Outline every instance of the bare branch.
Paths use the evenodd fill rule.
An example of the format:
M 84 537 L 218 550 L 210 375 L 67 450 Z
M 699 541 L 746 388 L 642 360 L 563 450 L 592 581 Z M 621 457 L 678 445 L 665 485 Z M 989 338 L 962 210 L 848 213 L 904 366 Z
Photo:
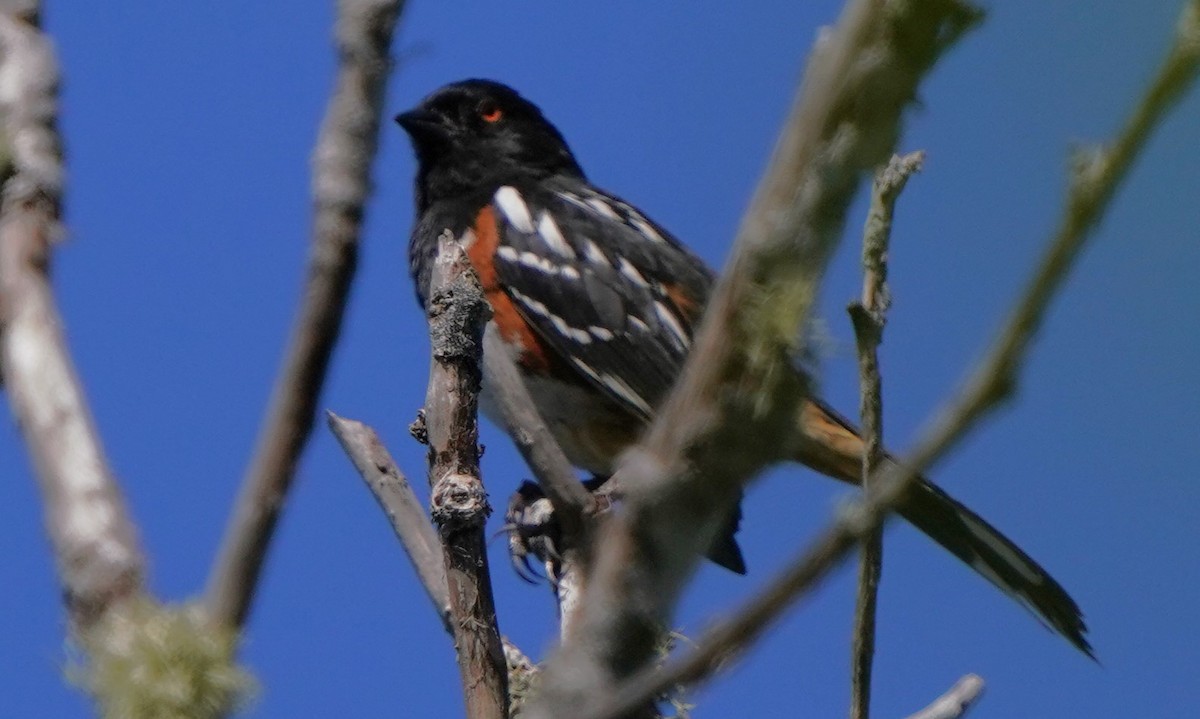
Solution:
M 1200 0 L 1190 0 L 1183 12 L 1173 46 L 1163 66 L 1111 150 L 1098 152 L 1073 186 L 1061 224 L 1034 276 L 1038 279 L 1029 286 L 966 387 L 939 412 L 905 462 L 890 465 L 872 480 L 878 490 L 844 508 L 832 525 L 761 592 L 727 620 L 712 628 L 697 643 L 697 649 L 656 672 L 648 668 L 610 691 L 621 700 L 600 710 L 580 711 L 576 715 L 593 719 L 616 717 L 674 685 L 694 683 L 721 668 L 732 657 L 752 644 L 795 600 L 811 590 L 848 555 L 858 541 L 881 526 L 912 480 L 943 456 L 1006 395 L 996 388 L 1011 387 L 1013 377 L 1003 370 L 1015 372 L 1042 317 L 1080 251 L 1150 133 L 1196 77 L 1200 62 Z
M 469 719 L 492 719 L 508 717 L 507 676 L 488 569 L 484 525 L 490 509 L 480 476 L 477 413 L 477 404 L 480 387 L 483 328 L 491 313 L 465 251 L 448 234 L 439 240 L 439 250 L 432 274 L 428 310 L 432 355 L 425 411 L 429 450 L 432 512 L 442 538 L 456 651 Z
M 886 279 L 891 227 L 895 202 L 911 174 L 919 170 L 924 154 L 917 151 L 904 157 L 895 156 L 876 174 L 863 242 L 864 283 L 861 301 L 848 307 L 855 331 L 860 373 L 860 413 L 865 447 L 862 474 L 864 492 L 871 493 L 875 487 L 871 477 L 883 458 L 882 427 L 882 382 L 878 360 L 878 353 L 890 300 Z M 869 715 L 872 664 L 874 658 L 877 593 L 882 567 L 882 529 L 877 529 L 864 539 L 860 563 L 856 601 L 852 653 L 851 719 L 866 719 Z
M 1162 67 L 1111 147 L 1080 150 L 1076 154 L 1066 206 L 1053 240 L 1018 306 L 1009 318 L 996 343 L 968 382 L 961 407 L 974 413 L 982 413 L 1015 390 L 1017 369 L 1038 329 L 1052 295 L 1057 292 L 1083 245 L 1107 209 L 1114 194 L 1155 127 L 1195 80 L 1200 59 L 1200 0 L 1189 0 L 1184 7 L 1176 28 L 1175 40 Z
M 589 520 L 597 510 L 597 504 L 592 495 L 580 482 L 568 460 L 544 422 L 494 325 L 489 324 L 485 331 L 483 362 L 484 380 L 500 410 L 508 435 L 512 438 L 553 509 L 552 520 L 560 531 L 558 546 L 554 547 L 555 558 L 543 557 L 559 607 L 560 635 L 564 639 L 576 626 L 576 616 L 587 579 L 591 548 L 587 530 Z
M 863 174 L 889 156 L 898 133 L 901 113 L 915 95 L 917 83 L 943 50 L 978 18 L 977 11 L 957 2 L 883 2 L 864 0 L 850 3 L 837 26 L 823 37 L 810 59 L 805 78 L 768 169 L 740 229 L 733 256 L 712 297 L 683 373 L 640 446 L 626 455 L 619 472 L 630 497 L 625 511 L 611 522 L 597 546 L 602 547 L 586 598 L 578 641 L 569 642 L 551 667 L 542 700 L 531 713 L 538 717 L 576 715 L 611 696 L 614 681 L 649 663 L 657 637 L 697 559 L 726 521 L 744 484 L 768 464 L 783 458 L 794 443 L 795 418 L 806 391 L 804 379 L 793 367 L 798 332 L 808 315 L 821 276 L 842 229 L 847 208 Z
M 580 530 L 584 514 L 592 509 L 593 502 L 590 493 L 582 486 L 564 453 L 554 440 L 532 400 L 526 386 L 494 326 L 489 324 L 484 336 L 484 381 L 488 385 L 503 418 L 507 433 L 513 440 L 554 509 L 556 518 L 567 538 L 574 538 Z
M 411 562 L 438 615 L 450 632 L 450 606 L 444 566 L 440 551 L 440 542 L 423 506 L 388 451 L 372 428 L 358 421 L 343 418 L 330 411 L 327 415 L 328 424 L 387 517 Z
M 356 262 L 365 203 L 370 193 L 370 169 L 376 150 L 385 85 L 390 70 L 389 51 L 395 25 L 404 5 L 403 0 L 340 0 L 335 33 L 340 66 L 314 154 L 314 225 L 307 284 L 285 358 L 261 429 L 257 445 L 209 579 L 206 601 L 213 620 L 231 626 L 241 626 L 247 617 L 273 531 L 315 418 L 316 405 L 339 331 Z
M 63 172 L 56 122 L 58 72 L 51 43 L 34 23 L 35 9 L 28 16 L 0 13 L 0 116 L 5 151 L 3 205 L 0 209 L 0 367 L 12 410 L 21 429 L 35 467 L 45 506 L 45 520 L 55 553 L 66 604 L 76 629 L 88 630 L 115 604 L 125 602 L 141 593 L 146 565 L 134 526 L 106 458 L 81 385 L 70 358 L 48 276 L 52 244 L 61 231 L 58 224 Z
M 959 719 L 965 716 L 969 710 L 982 696 L 985 686 L 984 680 L 977 675 L 969 674 L 960 679 L 953 687 L 925 708 L 914 714 L 910 715 L 907 719 Z
M 454 637 L 444 563 L 438 548 L 440 544 L 436 533 L 411 487 L 374 430 L 361 422 L 340 417 L 332 412 L 327 412 L 329 425 L 389 520 L 411 561 L 440 620 L 449 635 Z M 529 687 L 535 680 L 538 669 L 519 648 L 506 637 L 501 637 L 511 693 L 510 709 L 523 703 Z

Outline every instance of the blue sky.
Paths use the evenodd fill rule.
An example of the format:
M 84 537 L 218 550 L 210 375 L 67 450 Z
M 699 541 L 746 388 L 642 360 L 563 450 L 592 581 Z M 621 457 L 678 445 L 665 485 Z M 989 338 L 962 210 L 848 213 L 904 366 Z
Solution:
M 72 347 L 106 444 L 151 555 L 152 587 L 176 601 L 200 592 L 255 435 L 292 317 L 307 254 L 309 156 L 331 81 L 331 3 L 139 3 L 125 2 L 49 4 L 46 18 L 64 64 L 62 123 L 69 153 L 68 240 L 58 251 L 54 276 Z M 899 716 L 921 707 L 967 671 L 985 676 L 989 692 L 973 717 L 1189 715 L 1200 702 L 1200 554 L 1196 467 L 1200 465 L 1200 293 L 1193 275 L 1200 262 L 1200 95 L 1193 93 L 1152 142 L 1046 323 L 1014 401 L 933 473 L 939 483 L 1000 527 L 1049 568 L 1085 608 L 1102 667 L 1093 664 L 916 532 L 896 524 L 887 534 L 875 692 L 877 716 Z M 1036 259 L 1061 207 L 1068 148 L 1110 137 L 1163 53 L 1179 2 L 997 2 L 987 23 L 951 54 L 926 85 L 901 147 L 928 151 L 928 164 L 902 197 L 892 251 L 893 310 L 883 350 L 887 443 L 902 450 L 985 345 Z M 816 28 L 836 17 L 837 2 L 688 3 L 414 2 L 399 34 L 387 114 L 407 108 L 439 84 L 475 75 L 503 79 L 539 103 L 564 132 L 593 180 L 636 204 L 719 265 L 769 151 Z M 245 658 L 265 685 L 250 717 L 455 716 L 462 712 L 452 650 L 380 512 L 327 431 L 320 426 L 306 456 L 246 635 Z M 387 124 L 356 286 L 322 406 L 376 425 L 415 484 L 423 483 L 423 452 L 405 432 L 424 395 L 428 348 L 405 266 L 413 159 L 401 131 Z M 0 716 L 88 716 L 87 702 L 62 686 L 63 614 L 30 469 L 11 419 L 0 430 L 0 546 L 4 589 L 0 594 Z M 698 696 L 697 716 L 839 716 L 847 703 L 852 572 L 842 571 L 742 663 Z M 705 566 L 681 609 L 680 626 L 690 633 L 752 591 L 822 522 L 846 490 L 794 466 L 773 473 L 750 492 L 741 537 L 752 572 L 745 579 Z M 823 393 L 845 412 L 857 407 L 852 338 L 843 307 L 858 291 L 859 202 L 825 288 L 823 315 L 838 345 L 825 362 Z M 491 547 L 503 631 L 534 655 L 552 642 L 554 619 L 548 592 L 520 583 L 506 568 L 502 541 Z M 504 437 L 488 429 L 485 474 L 497 507 L 526 474 Z

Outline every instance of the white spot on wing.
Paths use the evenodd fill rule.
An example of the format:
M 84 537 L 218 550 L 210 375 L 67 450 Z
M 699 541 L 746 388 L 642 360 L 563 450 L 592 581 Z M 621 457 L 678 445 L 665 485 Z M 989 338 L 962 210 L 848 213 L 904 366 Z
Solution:
M 497 248 L 497 254 L 500 258 L 511 262 L 515 262 L 519 261 L 519 252 L 514 248 L 507 245 L 503 245 Z
M 588 375 L 597 382 L 602 382 L 600 375 L 589 365 L 581 359 L 574 357 L 569 358 L 573 364 Z
M 532 312 L 549 320 L 558 333 L 580 344 L 591 344 L 592 336 L 586 331 L 572 327 L 562 318 L 550 311 L 545 304 L 526 295 L 515 289 L 510 288 L 510 292 L 516 300 Z
M 660 244 L 665 243 L 664 239 L 646 220 L 636 213 L 631 213 L 629 221 L 641 234 L 652 241 Z
M 639 286 L 648 288 L 649 284 L 637 269 L 623 257 L 618 258 L 619 272 Z
M 644 321 L 637 317 L 632 315 L 627 315 L 627 319 L 630 325 L 635 327 L 647 333 L 650 333 L 650 328 Z
M 593 325 L 589 325 L 588 331 L 600 340 L 607 341 L 612 340 L 615 336 L 613 332 L 603 327 Z
M 671 311 L 659 301 L 654 301 L 654 307 L 655 313 L 665 326 L 670 330 L 674 337 L 678 346 L 682 349 L 686 349 L 690 344 L 690 340 L 682 326 Z
M 588 210 L 589 208 L 587 204 L 577 195 L 573 193 L 562 191 L 556 193 L 557 196 L 582 209 Z
M 508 288 L 511 293 L 519 302 L 538 315 L 549 318 L 553 316 L 543 303 L 527 296 L 514 288 Z
M 528 234 L 534 233 L 534 224 L 529 209 L 520 194 L 515 188 L 506 185 L 499 188 L 494 195 L 494 199 L 497 205 L 508 220 L 518 231 Z
M 619 378 L 606 373 L 601 379 L 602 383 L 620 397 L 649 415 L 651 410 L 649 406 L 629 385 Z
M 550 213 L 543 211 L 538 224 L 538 234 L 552 251 L 567 259 L 573 259 L 577 256 L 561 232 Z
M 586 259 L 591 263 L 604 266 L 611 268 L 612 266 L 607 257 L 595 242 L 590 239 L 585 239 L 584 244 L 584 251 Z
M 619 216 L 613 208 L 606 202 L 599 198 L 587 198 L 586 203 L 594 212 L 606 218 L 616 220 L 620 220 Z
M 554 275 L 558 273 L 558 266 L 547 258 L 530 251 L 522 251 L 519 256 L 519 261 L 521 264 L 549 275 Z

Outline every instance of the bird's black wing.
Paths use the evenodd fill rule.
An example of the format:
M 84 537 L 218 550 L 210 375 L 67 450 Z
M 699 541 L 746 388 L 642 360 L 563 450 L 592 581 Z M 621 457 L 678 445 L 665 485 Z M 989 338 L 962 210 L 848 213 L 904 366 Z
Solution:
M 529 187 L 503 186 L 491 198 L 500 237 L 494 260 L 498 282 L 528 322 L 580 376 L 643 419 L 648 419 L 678 375 L 714 279 L 707 267 L 668 233 L 625 202 L 574 179 L 542 181 Z

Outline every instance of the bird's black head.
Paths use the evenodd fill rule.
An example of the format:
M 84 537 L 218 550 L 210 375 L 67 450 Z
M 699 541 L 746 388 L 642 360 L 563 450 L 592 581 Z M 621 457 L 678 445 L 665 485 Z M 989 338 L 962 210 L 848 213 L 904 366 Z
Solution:
M 501 185 L 556 175 L 570 175 L 582 177 L 583 173 L 558 130 L 543 116 L 539 108 L 522 97 L 512 88 L 493 81 L 473 79 L 444 86 L 426 98 L 415 108 L 394 118 L 410 136 L 419 164 L 416 182 L 417 203 L 419 211 L 442 199 L 490 194 Z

